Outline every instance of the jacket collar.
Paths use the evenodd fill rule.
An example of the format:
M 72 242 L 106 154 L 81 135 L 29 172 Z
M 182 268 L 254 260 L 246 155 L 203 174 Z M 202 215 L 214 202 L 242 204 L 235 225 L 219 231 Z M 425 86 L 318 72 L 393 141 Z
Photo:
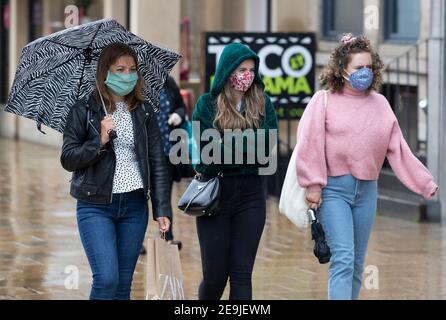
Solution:
M 95 93 L 92 93 L 87 99 L 87 107 L 91 109 L 96 112 L 104 111 L 103 110 L 103 106 L 99 103 L 97 101 L 95 95 Z M 148 112 L 147 105 L 143 102 L 138 103 L 141 104 L 134 110 L 136 111 L 140 109 L 143 111 L 140 111 L 146 113 Z
M 149 114 L 148 107 L 145 102 L 140 102 L 138 107 L 133 111 L 131 113 L 132 115 L 132 119 L 135 130 L 135 132 L 141 132 L 140 128 L 144 126 Z M 87 103 L 87 108 L 89 108 L 94 111 L 94 112 L 99 113 L 104 115 L 104 113 L 102 105 L 98 103 L 95 97 L 94 92 L 87 100 L 86 105 Z
M 91 109 L 96 112 L 100 112 L 103 108 L 102 107 L 97 101 L 95 97 L 95 93 L 92 93 L 87 99 L 87 107 Z

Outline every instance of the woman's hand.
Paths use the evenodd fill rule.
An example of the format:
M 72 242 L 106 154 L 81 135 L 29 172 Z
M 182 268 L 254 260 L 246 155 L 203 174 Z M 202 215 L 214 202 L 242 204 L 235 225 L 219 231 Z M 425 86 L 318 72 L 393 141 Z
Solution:
M 110 140 L 109 137 L 109 133 L 108 135 L 109 130 L 112 130 L 116 128 L 116 127 L 111 117 L 112 116 L 106 116 L 101 122 L 101 145 L 104 146 Z
M 321 205 L 322 201 L 321 196 L 321 192 L 319 191 L 317 192 L 307 192 L 306 195 L 306 200 L 310 207 L 310 208 L 315 209 L 319 207 Z
M 432 192 L 430 196 L 431 198 L 435 196 L 438 190 L 438 187 L 436 187 L 436 189 Z
M 179 114 L 175 113 L 172 113 L 169 118 L 168 121 L 168 125 L 173 126 L 179 126 L 182 122 L 182 120 Z
M 169 230 L 170 226 L 170 219 L 167 217 L 158 217 L 157 220 L 159 227 L 160 232 L 163 233 L 167 232 Z

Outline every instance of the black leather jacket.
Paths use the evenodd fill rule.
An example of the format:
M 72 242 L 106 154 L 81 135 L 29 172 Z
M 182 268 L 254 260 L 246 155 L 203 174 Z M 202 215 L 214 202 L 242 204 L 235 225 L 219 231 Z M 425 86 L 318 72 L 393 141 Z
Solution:
M 62 152 L 60 160 L 63 168 L 73 173 L 71 184 L 70 193 L 75 199 L 95 204 L 109 204 L 112 200 L 113 181 L 116 163 L 116 159 L 113 142 L 107 143 L 104 149 L 100 149 L 100 141 L 101 121 L 105 115 L 102 107 L 96 100 L 93 94 L 88 98 L 78 101 L 70 110 L 64 131 Z M 140 103 L 136 109 L 131 112 L 134 131 L 135 149 L 147 199 L 152 198 L 153 218 L 162 217 L 172 217 L 172 211 L 169 196 L 169 187 L 167 168 L 156 117 L 152 108 L 149 103 Z

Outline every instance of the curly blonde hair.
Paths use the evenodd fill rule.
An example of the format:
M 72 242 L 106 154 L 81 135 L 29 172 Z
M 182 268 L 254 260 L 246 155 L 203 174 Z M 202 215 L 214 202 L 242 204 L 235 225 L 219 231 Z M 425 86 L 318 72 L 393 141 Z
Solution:
M 365 91 L 368 93 L 373 90 L 379 90 L 379 88 L 383 82 L 382 72 L 384 65 L 378 53 L 373 50 L 369 40 L 363 36 L 355 37 L 350 33 L 343 35 L 341 42 L 331 55 L 328 63 L 325 67 L 320 76 L 320 83 L 323 88 L 328 89 L 332 92 L 342 93 L 344 85 L 343 71 L 346 69 L 351 60 L 351 54 L 367 52 L 371 54 L 372 58 L 373 81 L 370 87 Z

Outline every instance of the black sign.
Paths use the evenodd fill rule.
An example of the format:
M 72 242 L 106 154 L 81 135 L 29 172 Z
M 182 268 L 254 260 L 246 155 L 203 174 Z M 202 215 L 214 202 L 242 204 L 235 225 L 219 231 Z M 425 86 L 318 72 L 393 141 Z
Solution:
M 305 107 L 314 93 L 315 71 L 315 33 L 205 33 L 206 71 L 206 91 L 209 91 L 215 72 L 218 60 L 225 46 L 233 42 L 240 42 L 250 47 L 260 58 L 260 66 L 259 71 L 265 85 L 265 90 L 276 107 L 279 118 L 300 118 Z

